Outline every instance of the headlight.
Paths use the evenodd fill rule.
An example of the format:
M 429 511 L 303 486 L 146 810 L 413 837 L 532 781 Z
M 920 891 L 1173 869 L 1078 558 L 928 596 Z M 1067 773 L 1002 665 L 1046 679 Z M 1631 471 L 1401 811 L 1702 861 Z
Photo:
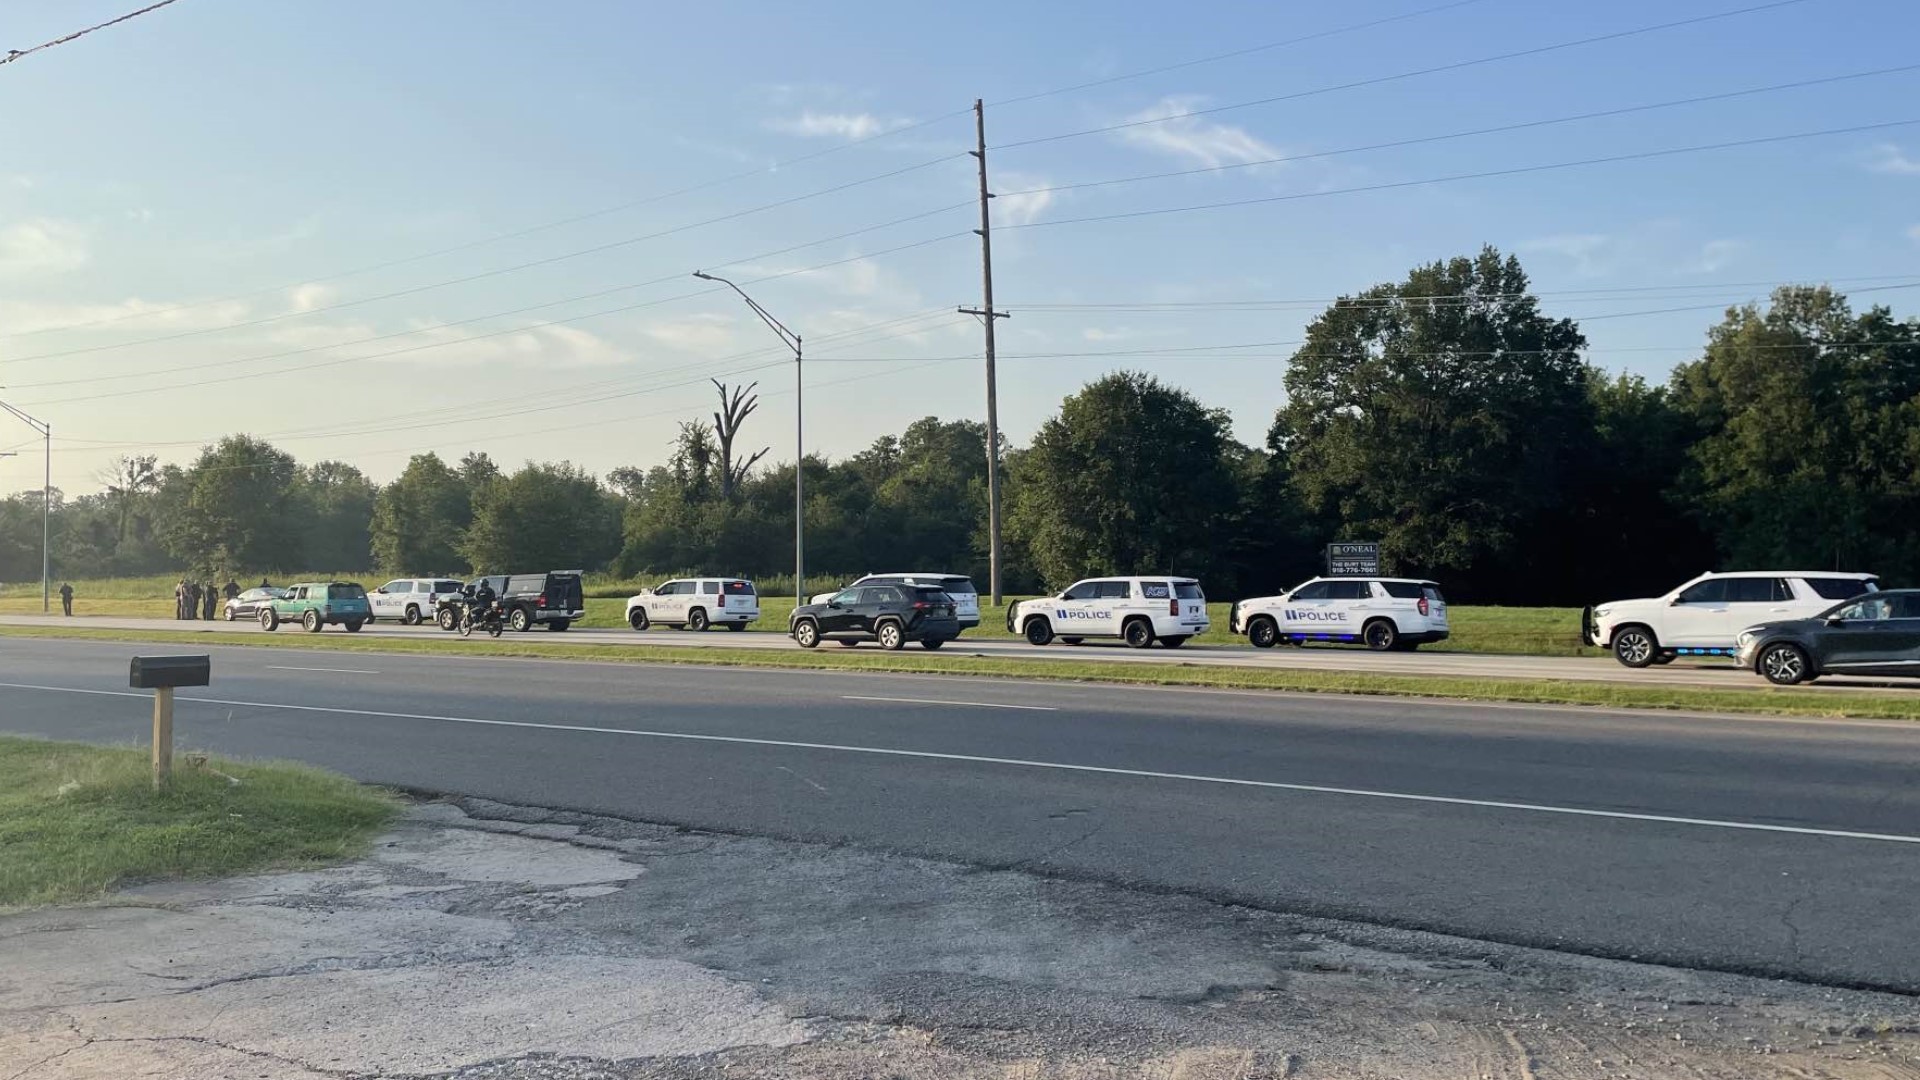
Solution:
M 1595 617 L 1607 617 L 1610 613 L 1610 607 L 1606 606 L 1600 606 L 1593 609 Z
M 1753 630 L 1744 630 L 1737 637 L 1737 645 L 1743 649 L 1751 644 L 1759 635 Z

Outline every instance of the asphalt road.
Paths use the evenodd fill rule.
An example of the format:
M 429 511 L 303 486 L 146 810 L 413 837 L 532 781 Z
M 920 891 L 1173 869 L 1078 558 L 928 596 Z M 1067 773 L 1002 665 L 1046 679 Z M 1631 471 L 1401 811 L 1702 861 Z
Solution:
M 176 726 L 181 747 L 316 762 L 367 781 L 729 831 L 842 843 L 1187 892 L 1265 907 L 1659 962 L 1920 991 L 1920 936 L 1912 933 L 1920 876 L 1920 725 L 1777 720 L 840 673 L 213 648 L 214 686 L 180 691 Z M 137 645 L 54 640 L 0 639 L 0 731 L 104 742 L 144 742 L 149 706 L 124 675 Z
M 1547 657 L 1441 652 L 1375 653 L 1360 649 L 1329 647 L 1255 649 L 1245 646 L 1189 644 L 1175 651 L 1156 647 L 1136 651 L 1116 642 L 1036 647 L 1021 641 L 964 636 L 941 651 L 941 656 L 980 656 L 1001 659 L 1059 661 L 1080 658 L 1110 662 L 1314 670 L 1479 678 L 1561 679 L 1652 686 L 1701 686 L 1737 690 L 1766 690 L 1765 680 L 1724 660 L 1680 661 L 1664 666 L 1633 671 L 1606 657 Z M 689 632 L 666 629 L 635 632 L 628 629 L 576 628 L 563 633 L 535 630 L 524 636 L 540 644 L 588 647 L 610 645 L 700 648 L 798 650 L 798 646 L 782 633 Z M 265 635 L 254 622 L 181 622 L 172 620 L 113 617 L 65 618 L 11 614 L 0 621 L 9 625 L 182 631 L 221 634 Z M 409 627 L 383 621 L 364 628 L 358 636 L 443 640 L 455 646 L 456 637 L 431 625 Z M 1920 682 L 1830 677 L 1802 690 L 1883 688 L 1896 692 L 1920 692 Z M 276 633 L 298 636 L 298 627 L 286 627 Z M 821 650 L 838 652 L 841 646 L 828 644 Z M 345 635 L 340 628 L 329 628 L 323 633 Z

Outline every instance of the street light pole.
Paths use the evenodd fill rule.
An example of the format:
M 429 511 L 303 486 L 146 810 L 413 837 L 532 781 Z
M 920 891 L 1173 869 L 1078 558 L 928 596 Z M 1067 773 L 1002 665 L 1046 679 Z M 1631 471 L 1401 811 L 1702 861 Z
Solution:
M 0 409 L 27 424 L 44 436 L 45 458 L 43 484 L 43 613 L 50 613 L 50 565 L 51 429 L 50 424 L 36 419 L 4 402 L 0 402 Z
M 795 359 L 795 415 L 796 437 L 795 488 L 795 581 L 796 607 L 807 603 L 807 596 L 804 578 L 804 504 L 803 353 L 801 336 L 787 328 L 730 280 L 696 270 L 693 276 L 699 279 L 724 284 L 738 294 L 753 311 L 793 352 Z

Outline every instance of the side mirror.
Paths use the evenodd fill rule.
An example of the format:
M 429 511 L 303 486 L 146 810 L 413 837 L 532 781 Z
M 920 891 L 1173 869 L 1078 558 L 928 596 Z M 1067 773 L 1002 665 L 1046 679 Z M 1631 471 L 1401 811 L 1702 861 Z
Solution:
M 1670 602 L 1670 606 L 1678 606 L 1686 603 L 1687 602 L 1684 597 L 1676 597 Z
M 831 609 L 842 609 L 842 604 L 837 599 L 828 601 L 827 606 Z
M 1847 623 L 1845 619 L 1838 616 L 1826 618 L 1825 623 L 1828 627 L 1835 628 L 1843 627 Z
M 643 588 L 638 595 L 645 596 L 651 596 L 655 594 L 651 588 Z

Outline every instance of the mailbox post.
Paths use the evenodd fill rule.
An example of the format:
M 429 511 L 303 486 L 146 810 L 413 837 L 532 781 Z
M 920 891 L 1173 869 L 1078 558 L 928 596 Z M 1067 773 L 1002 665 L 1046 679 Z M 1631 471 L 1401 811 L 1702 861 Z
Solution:
M 136 689 L 154 689 L 152 752 L 153 784 L 156 790 L 164 788 L 170 779 L 172 768 L 172 737 L 174 689 L 181 686 L 204 686 L 210 684 L 210 656 L 206 655 L 132 657 L 130 667 L 130 686 Z

